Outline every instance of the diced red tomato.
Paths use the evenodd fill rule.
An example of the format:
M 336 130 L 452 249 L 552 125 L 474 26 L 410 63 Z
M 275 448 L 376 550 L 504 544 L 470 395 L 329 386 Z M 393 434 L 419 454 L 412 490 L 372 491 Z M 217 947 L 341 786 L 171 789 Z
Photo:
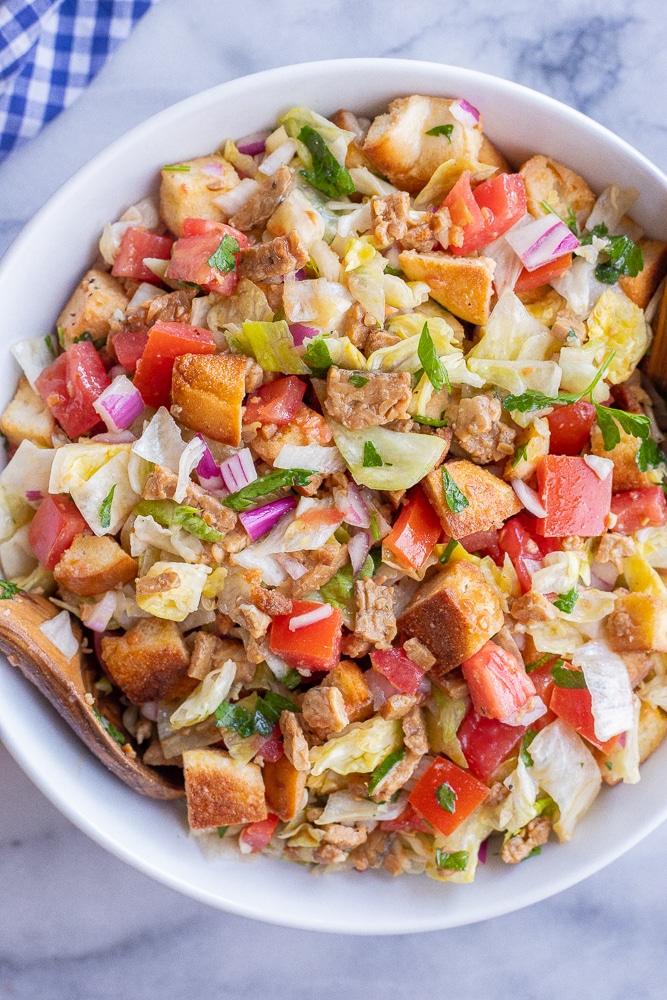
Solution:
M 273 424 L 277 426 L 283 426 L 289 424 L 295 416 L 301 403 L 307 387 L 306 383 L 301 380 L 296 376 L 292 375 L 274 381 L 262 386 L 250 393 L 245 408 L 243 419 L 244 423 L 258 422 L 262 424 Z
M 444 757 L 438 755 L 410 793 L 408 801 L 420 815 L 445 836 L 450 835 L 488 796 L 489 788 L 470 773 L 460 768 Z M 443 808 L 442 801 L 448 804 Z
M 457 247 L 451 246 L 447 249 L 460 255 L 467 254 L 483 245 L 483 235 L 487 219 L 474 197 L 471 186 L 471 171 L 465 170 L 445 199 L 441 207 L 448 209 L 453 225 L 461 230 L 463 235 L 463 243 Z
M 585 688 L 570 688 L 560 687 L 554 684 L 549 703 L 549 709 L 570 726 L 590 743 L 606 753 L 610 752 L 618 746 L 619 738 L 615 736 L 606 741 L 599 741 L 595 735 L 590 692 Z M 565 668 L 575 670 L 570 664 L 565 664 Z
M 134 385 L 139 391 L 147 404 L 156 408 L 170 405 L 172 372 L 175 358 L 187 354 L 209 354 L 215 352 L 215 341 L 208 330 L 184 323 L 159 321 L 149 329 L 146 347 L 137 364 Z
M 154 233 L 142 228 L 132 228 L 128 229 L 123 235 L 111 273 L 115 276 L 129 278 L 136 281 L 159 284 L 160 280 L 144 263 L 144 258 L 151 258 L 163 260 L 169 260 L 172 245 L 174 241 L 171 237 Z
M 644 527 L 656 527 L 663 526 L 667 521 L 667 501 L 662 487 L 657 486 L 622 492 L 612 495 L 611 506 L 611 511 L 617 518 L 612 531 L 622 534 L 629 534 Z
M 596 419 L 596 413 L 594 405 L 584 400 L 580 400 L 576 403 L 555 407 L 547 417 L 550 430 L 550 454 L 557 455 L 575 456 L 580 454 L 583 447 L 589 443 L 591 429 Z
M 272 733 L 263 742 L 257 752 L 258 756 L 262 757 L 265 761 L 276 762 L 284 755 L 284 746 L 281 731 L 279 725 L 276 725 Z
M 498 532 L 495 530 L 481 531 L 458 539 L 459 542 L 466 551 L 473 554 L 477 554 L 482 556 L 489 555 L 497 565 L 502 566 L 504 558 L 504 554 L 499 545 L 498 538 Z
M 530 671 L 529 676 L 535 687 L 537 694 L 542 700 L 544 704 L 548 706 L 554 686 L 554 681 L 552 673 L 552 667 L 557 658 L 554 656 L 543 666 Z M 530 728 L 538 731 L 543 728 L 555 719 L 555 714 L 548 708 L 547 712 L 530 724 Z
M 462 663 L 462 670 L 469 689 L 474 708 L 481 716 L 503 720 L 521 710 L 535 693 L 535 688 L 523 665 L 510 653 L 490 640 L 482 646 L 480 650 Z
M 526 731 L 525 726 L 511 726 L 501 722 L 497 719 L 484 717 L 472 708 L 461 723 L 457 735 L 471 774 L 487 784 L 501 764 L 516 751 Z
M 402 813 L 395 820 L 384 820 L 379 823 L 380 829 L 386 832 L 408 832 L 415 831 L 431 833 L 433 828 L 417 813 L 409 801 Z
M 572 252 L 559 257 L 554 261 L 542 265 L 529 272 L 525 267 L 521 272 L 514 286 L 515 293 L 519 294 L 550 283 L 571 267 L 573 258 Z
M 123 330 L 114 335 L 112 343 L 118 362 L 129 372 L 135 372 L 138 361 L 144 352 L 148 341 L 148 331 L 144 329 L 136 330 Z
M 36 381 L 37 391 L 69 437 L 73 439 L 92 429 L 100 422 L 100 417 L 93 408 L 92 404 L 109 384 L 110 380 L 97 351 L 90 341 L 81 341 L 74 344 L 41 372 Z
M 432 551 L 442 532 L 440 520 L 428 501 L 421 487 L 417 486 L 411 491 L 407 502 L 403 507 L 389 534 L 383 539 L 383 544 L 401 566 L 418 571 L 422 568 Z
M 249 824 L 242 830 L 239 839 L 242 850 L 245 848 L 244 853 L 254 853 L 264 850 L 268 845 L 274 833 L 279 821 L 278 816 L 270 812 L 266 819 L 261 821 Z
M 542 502 L 546 510 L 546 517 L 537 521 L 537 531 L 547 537 L 561 537 L 573 535 L 588 537 L 602 535 L 606 530 L 605 522 L 611 505 L 612 475 L 603 480 L 588 466 L 583 457 L 549 455 L 541 459 L 537 469 L 537 480 Z
M 74 503 L 68 495 L 54 495 L 48 494 L 38 508 L 29 528 L 28 539 L 33 552 L 41 564 L 48 570 L 53 570 L 65 550 L 69 548 L 76 536 L 89 530 L 85 520 Z
M 321 607 L 321 603 L 305 601 L 294 601 L 291 614 L 275 616 L 270 631 L 270 650 L 282 657 L 290 666 L 298 669 L 314 671 L 327 671 L 333 669 L 340 660 L 342 633 L 342 617 L 340 609 L 334 608 L 330 616 L 314 623 L 292 631 L 289 627 L 291 619 Z
M 403 693 L 414 695 L 417 691 L 424 677 L 424 670 L 411 660 L 402 648 L 397 647 L 384 650 L 375 650 L 371 652 L 371 660 L 374 669 L 388 679 L 397 690 Z
M 186 219 L 183 225 L 184 235 L 173 244 L 171 259 L 165 275 L 170 279 L 199 285 L 205 291 L 224 296 L 231 295 L 238 283 L 239 276 L 235 266 L 233 271 L 225 272 L 207 262 L 215 253 L 226 235 L 231 237 L 237 241 L 241 250 L 248 246 L 247 236 L 238 230 L 220 223 L 213 223 L 208 220 Z M 239 254 L 235 255 L 237 263 Z
M 544 556 L 550 551 L 556 550 L 560 546 L 551 540 L 543 538 L 537 535 L 537 521 L 533 516 L 525 512 L 521 512 L 507 521 L 498 532 L 498 544 L 501 550 L 508 554 L 516 572 L 523 593 L 529 592 L 532 585 L 532 574 L 539 566 Z
M 503 173 L 480 184 L 474 189 L 473 196 L 477 204 L 486 216 L 483 235 L 484 241 L 480 246 L 485 246 L 497 239 L 526 214 L 527 208 L 526 192 L 523 177 L 517 173 L 512 174 Z M 457 253 L 457 249 L 452 247 L 452 252 Z

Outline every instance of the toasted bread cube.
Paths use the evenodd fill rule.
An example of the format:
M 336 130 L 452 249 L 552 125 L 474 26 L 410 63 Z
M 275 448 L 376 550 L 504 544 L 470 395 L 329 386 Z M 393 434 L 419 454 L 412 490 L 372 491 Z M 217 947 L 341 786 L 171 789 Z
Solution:
M 278 816 L 281 821 L 288 821 L 294 819 L 300 809 L 306 784 L 307 772 L 302 770 L 297 770 L 284 754 L 278 761 L 265 761 L 262 770 L 268 810 Z
M 236 762 L 224 750 L 207 748 L 183 751 L 183 761 L 189 828 L 196 830 L 245 823 L 257 822 L 267 818 L 262 770 L 258 764 Z
M 332 442 L 332 433 L 328 423 L 324 417 L 306 405 L 301 403 L 295 415 L 289 424 L 277 427 L 273 425 L 263 425 L 259 427 L 257 435 L 253 441 L 253 448 L 262 459 L 272 465 L 284 446 L 290 444 L 304 446 L 314 443 L 326 445 Z
M 591 451 L 596 455 L 611 459 L 614 464 L 612 475 L 612 489 L 614 493 L 653 486 L 660 480 L 655 473 L 640 471 L 636 459 L 641 444 L 641 440 L 618 427 L 621 441 L 614 448 L 608 451 L 604 449 L 603 437 L 600 429 L 595 423 L 591 430 Z
M 667 242 L 650 239 L 640 239 L 637 243 L 638 248 L 643 252 L 644 266 L 637 276 L 633 277 L 623 276 L 619 277 L 619 285 L 627 296 L 642 309 L 646 308 L 667 271 Z
M 400 253 L 399 262 L 407 278 L 414 281 L 422 281 L 429 285 L 433 299 L 462 320 L 482 326 L 489 320 L 491 299 L 493 292 L 493 276 L 496 264 L 492 259 L 484 257 L 458 257 L 441 252 L 419 253 L 413 250 L 407 250 Z
M 488 531 L 501 526 L 504 521 L 521 510 L 522 506 L 512 488 L 490 472 L 465 459 L 450 461 L 440 468 L 432 470 L 425 478 L 422 484 L 428 499 L 438 515 L 444 530 L 452 538 L 461 538 L 480 531 Z M 468 501 L 468 505 L 456 514 L 452 511 L 445 496 L 443 470 L 453 481 Z
M 125 693 L 131 702 L 138 705 L 161 700 L 174 695 L 186 680 L 191 688 L 196 683 L 187 678 L 187 669 L 189 662 L 189 653 L 177 624 L 172 621 L 151 617 L 140 620 L 122 636 L 108 635 L 102 639 L 102 656 L 107 670 L 115 684 Z
M 616 599 L 615 608 L 606 621 L 606 632 L 610 647 L 617 653 L 652 651 L 667 652 L 667 602 L 657 597 L 644 593 L 618 593 Z
M 527 198 L 527 207 L 530 214 L 538 218 L 547 212 L 541 203 L 546 203 L 560 218 L 566 218 L 572 210 L 580 227 L 586 221 L 596 201 L 596 196 L 585 180 L 569 168 L 555 160 L 543 155 L 535 155 L 524 163 L 519 171 L 524 180 Z
M 440 165 L 447 160 L 462 160 L 468 163 L 476 160 L 482 144 L 482 130 L 480 124 L 470 128 L 462 126 L 450 111 L 451 99 L 418 95 L 395 99 L 390 103 L 388 113 L 376 117 L 372 122 L 363 144 L 363 151 L 381 173 L 397 186 L 413 193 L 423 188 Z M 429 130 L 442 125 L 451 125 L 451 135 L 426 135 Z
M 478 157 L 479 162 L 485 164 L 496 167 L 498 173 L 507 173 L 511 172 L 510 166 L 504 156 L 490 140 L 487 135 L 483 135 L 481 148 Z
M 15 396 L 6 407 L 0 419 L 0 432 L 6 436 L 10 443 L 18 445 L 25 439 L 40 447 L 52 447 L 52 435 L 55 428 L 54 418 L 41 397 L 33 390 L 25 376 L 21 376 Z
M 177 419 L 193 430 L 199 431 L 216 441 L 236 447 L 240 444 L 242 405 L 245 393 L 245 380 L 248 360 L 242 355 L 209 355 L 185 354 L 175 359 L 172 378 L 172 411 Z
M 499 594 L 490 585 L 479 567 L 464 560 L 449 563 L 426 582 L 417 592 L 411 603 L 397 621 L 399 643 L 416 636 L 437 659 L 432 671 L 441 673 L 454 668 L 478 651 L 505 624 Z
M 113 538 L 107 535 L 99 536 L 79 534 L 75 537 L 70 547 L 65 550 L 53 572 L 56 581 L 63 587 L 80 596 L 87 597 L 105 593 L 119 585 L 127 584 L 137 576 L 138 568 L 137 561 L 125 552 Z
M 65 306 L 57 320 L 57 327 L 62 329 L 64 345 L 66 348 L 85 333 L 89 333 L 93 341 L 107 337 L 109 330 L 109 322 L 116 308 L 124 312 L 129 300 L 119 279 L 101 270 L 91 269 L 86 274 Z
M 183 230 L 183 221 L 187 218 L 207 219 L 216 222 L 224 222 L 228 217 L 216 203 L 216 198 L 237 185 L 240 179 L 234 167 L 219 154 L 215 153 L 210 155 L 170 165 L 172 169 L 163 168 L 161 176 L 160 199 L 160 214 L 167 226 L 175 235 L 181 237 Z
M 334 686 L 341 692 L 349 721 L 353 722 L 366 721 L 373 713 L 373 696 L 360 667 L 352 660 L 342 660 L 332 671 L 328 673 L 322 682 L 322 686 Z

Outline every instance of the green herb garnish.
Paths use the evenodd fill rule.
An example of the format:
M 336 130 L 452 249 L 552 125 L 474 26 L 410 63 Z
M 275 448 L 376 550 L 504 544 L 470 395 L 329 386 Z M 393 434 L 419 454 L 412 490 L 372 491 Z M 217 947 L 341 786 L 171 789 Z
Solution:
M 529 748 L 532 742 L 535 738 L 537 734 L 536 730 L 529 728 L 525 733 L 522 740 L 519 753 L 520 758 L 526 767 L 532 767 L 534 763 L 533 759 L 529 752 Z
M 465 508 L 469 506 L 470 502 L 466 496 L 457 485 L 444 465 L 442 468 L 442 477 L 445 499 L 450 510 L 454 513 L 459 513 Z
M 399 268 L 395 268 L 389 265 L 387 265 L 384 270 L 384 273 L 390 275 L 400 277 L 405 273 Z
M 391 466 L 393 463 L 386 463 L 382 458 L 372 442 L 373 441 L 368 440 L 364 442 L 363 458 L 362 465 L 365 468 Z
M 579 596 L 577 590 L 573 587 L 567 592 L 559 595 L 552 603 L 561 611 L 567 614 L 571 614 L 577 601 Z
M 469 851 L 447 852 L 440 848 L 436 848 L 435 857 L 436 863 L 436 867 L 441 870 L 446 870 L 465 871 L 469 861 Z
M 205 522 L 198 509 L 190 506 L 180 505 L 171 500 L 148 500 L 142 501 L 136 506 L 135 511 L 138 515 L 150 516 L 158 523 L 165 527 L 181 527 L 189 533 L 203 541 L 216 542 L 223 537 L 222 533 Z
M 556 397 L 549 397 L 537 390 L 529 390 L 519 395 L 508 395 L 503 402 L 503 408 L 509 411 L 529 412 L 557 405 L 566 405 L 578 402 L 588 395 L 592 400 L 592 394 L 595 388 L 609 367 L 615 354 L 612 349 L 606 357 L 589 386 L 580 393 L 569 393 L 559 392 Z
M 223 273 L 229 273 L 236 270 L 236 255 L 240 250 L 240 246 L 237 240 L 228 234 L 225 234 L 215 252 L 208 258 L 207 263 L 209 267 L 214 267 L 219 271 Z
M 640 471 L 645 472 L 652 468 L 662 465 L 667 465 L 667 456 L 653 439 L 649 437 L 643 440 L 636 454 L 636 463 Z
M 281 679 L 284 686 L 288 688 L 288 690 L 293 690 L 297 688 L 301 682 L 302 678 L 298 671 L 293 668 Z
M 56 351 L 51 334 L 44 336 L 44 340 L 49 350 L 54 357 L 56 356 Z
M 100 524 L 103 529 L 109 529 L 111 522 L 111 510 L 116 484 L 111 486 L 111 487 L 109 492 L 103 501 L 99 509 L 99 514 Z
M 374 543 L 380 541 L 380 532 L 378 518 L 376 511 L 372 511 L 370 515 L 370 526 L 371 536 Z
M 554 660 L 554 654 L 546 653 L 535 661 L 525 665 L 526 672 L 529 674 L 539 669 Z M 556 666 L 562 666 L 565 661 L 561 658 L 557 658 L 553 665 Z
M 312 165 L 310 169 L 301 170 L 300 173 L 311 186 L 332 198 L 353 194 L 356 189 L 350 174 L 345 167 L 340 164 L 331 152 L 322 136 L 312 126 L 306 125 L 299 131 L 298 140 L 306 146 L 312 156 Z
M 319 335 L 308 342 L 303 359 L 306 364 L 312 369 L 312 373 L 315 377 L 324 378 L 329 368 L 334 364 L 327 344 L 325 338 L 321 335 Z
M 576 216 L 573 209 L 572 205 L 568 205 L 568 211 L 565 217 L 560 216 L 547 202 L 543 200 L 539 204 L 547 214 L 554 214 L 564 222 L 577 238 L 579 238 L 579 234 Z
M 454 128 L 454 124 L 445 124 L 436 126 L 426 131 L 424 135 L 435 136 L 445 135 L 451 144 L 451 138 Z
M 422 425 L 435 427 L 437 428 L 449 425 L 447 419 L 443 417 L 439 418 L 428 417 L 416 414 L 410 416 L 412 420 Z
M 380 783 L 398 763 L 404 759 L 405 755 L 405 749 L 401 748 L 387 755 L 372 773 L 368 783 L 368 790 L 371 795 L 375 789 Z
M 418 344 L 418 357 L 435 392 L 440 392 L 445 384 L 451 393 L 451 385 L 448 375 L 437 354 L 434 342 L 430 334 L 427 323 L 425 321 Z
M 245 510 L 252 506 L 256 500 L 281 488 L 295 486 L 305 486 L 309 484 L 312 477 L 318 475 L 316 471 L 301 469 L 279 469 L 261 477 L 244 487 L 221 500 L 222 504 L 237 512 Z
M 436 800 L 441 808 L 445 811 L 452 814 L 455 812 L 457 796 L 456 792 L 449 783 L 444 782 L 436 788 L 435 793 Z
M 296 704 L 273 691 L 269 691 L 262 697 L 258 698 L 252 711 L 242 705 L 233 705 L 226 701 L 221 702 L 215 712 L 216 724 L 219 728 L 231 729 L 244 738 L 258 734 L 266 737 L 270 736 L 279 720 L 281 712 L 285 710 L 294 712 L 298 711 Z
M 596 404 L 596 419 L 602 434 L 604 449 L 609 451 L 619 444 L 621 439 L 617 424 L 627 433 L 644 440 L 648 439 L 650 435 L 650 422 L 648 417 Z
M 125 737 L 122 732 L 115 727 L 110 721 L 103 716 L 95 706 L 92 706 L 93 713 L 101 725 L 114 740 L 121 745 L 123 745 L 127 742 Z
M 167 164 L 162 167 L 162 171 L 179 172 L 188 172 L 191 170 L 191 166 L 187 164 Z
M 572 689 L 586 689 L 587 687 L 583 671 L 575 669 L 570 669 L 560 665 L 554 665 L 551 672 L 557 687 Z
M 636 277 L 643 270 L 644 264 L 643 253 L 630 238 L 624 235 L 610 236 L 606 225 L 602 224 L 595 227 L 582 238 L 582 245 L 591 244 L 594 236 L 608 241 L 607 245 L 599 251 L 609 257 L 608 261 L 600 263 L 596 266 L 595 273 L 596 278 L 599 282 L 611 285 L 615 284 L 620 276 Z
M 224 838 L 225 835 L 230 826 L 227 825 L 225 826 L 219 826 L 217 829 L 218 835 L 220 839 Z
M 65 330 L 61 325 L 56 328 L 57 333 L 58 341 L 61 348 L 65 349 Z
M 448 542 L 446 547 L 439 557 L 439 562 L 442 564 L 446 564 L 449 560 L 456 547 L 459 543 L 456 539 L 452 538 Z
M 0 579 L 0 600 L 12 600 L 17 594 L 21 592 L 21 588 L 13 582 L 4 579 Z
M 369 382 L 369 378 L 357 373 L 353 373 L 349 378 L 350 384 L 357 388 L 361 388 Z
M 105 337 L 94 339 L 89 331 L 84 331 L 84 333 L 73 338 L 72 344 L 83 342 L 88 342 L 92 343 L 96 350 L 100 350 L 107 342 L 107 338 Z
M 514 458 L 512 462 L 512 468 L 515 468 L 521 460 L 527 461 L 527 444 L 522 444 L 517 450 Z

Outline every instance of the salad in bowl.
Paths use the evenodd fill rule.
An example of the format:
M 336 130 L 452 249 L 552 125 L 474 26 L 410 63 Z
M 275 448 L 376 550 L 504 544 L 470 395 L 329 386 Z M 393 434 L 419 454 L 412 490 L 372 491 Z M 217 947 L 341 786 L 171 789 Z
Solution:
M 306 106 L 293 107 L 261 133 L 224 138 L 215 150 L 163 165 L 157 193 L 136 200 L 100 232 L 98 253 L 46 336 L 42 332 L 11 345 L 23 375 L 0 420 L 10 459 L 0 477 L 0 553 L 5 601 L 43 594 L 58 608 L 43 637 L 67 657 L 79 651 L 71 620 L 81 622 L 90 667 L 89 704 L 98 722 L 134 761 L 182 777 L 189 829 L 204 842 L 222 842 L 242 854 L 268 854 L 321 870 L 426 874 L 437 881 L 472 882 L 490 841 L 510 866 L 538 854 L 550 838 L 567 843 L 604 785 L 633 784 L 667 732 L 667 513 L 662 400 L 656 387 L 665 323 L 666 246 L 632 218 L 639 191 L 616 182 L 596 191 L 574 168 L 537 150 L 512 167 L 465 96 L 398 96 L 372 118 L 347 105 L 325 116 Z

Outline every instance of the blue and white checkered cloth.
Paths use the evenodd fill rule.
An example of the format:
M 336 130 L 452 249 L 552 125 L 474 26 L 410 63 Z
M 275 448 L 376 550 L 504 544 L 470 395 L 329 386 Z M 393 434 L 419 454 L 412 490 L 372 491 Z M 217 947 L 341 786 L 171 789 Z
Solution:
M 42 127 L 76 99 L 101 69 L 109 55 L 128 37 L 136 23 L 157 0 L 33 0 L 0 0 L 0 162 L 13 149 L 38 133 Z

